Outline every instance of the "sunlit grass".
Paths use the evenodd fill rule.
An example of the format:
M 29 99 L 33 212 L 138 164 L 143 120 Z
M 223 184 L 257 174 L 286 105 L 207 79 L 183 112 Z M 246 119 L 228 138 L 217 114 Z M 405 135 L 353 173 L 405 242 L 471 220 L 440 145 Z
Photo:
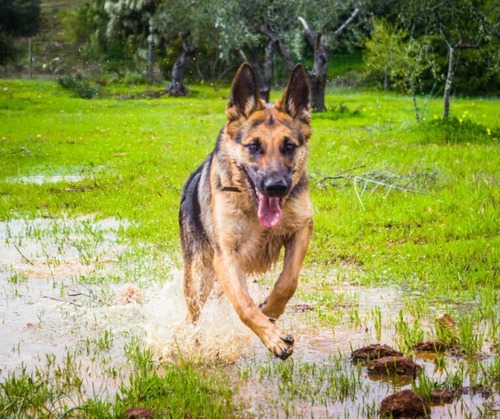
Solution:
M 373 324 L 373 338 L 379 341 L 386 327 L 383 306 L 363 313 L 355 298 L 331 292 L 339 282 L 360 286 L 391 286 L 402 290 L 403 308 L 392 320 L 396 340 L 406 354 L 422 339 L 449 338 L 470 358 L 480 356 L 485 347 L 499 345 L 500 236 L 499 231 L 499 124 L 500 104 L 499 100 L 457 99 L 453 102 L 452 138 L 449 126 L 440 123 L 441 100 L 421 98 L 424 122 L 416 124 L 410 98 L 380 92 L 342 89 L 327 94 L 327 113 L 313 115 L 309 166 L 315 225 L 305 272 L 317 272 L 317 276 L 304 277 L 297 296 L 312 305 L 307 317 L 314 326 L 335 328 L 346 323 L 355 328 Z M 115 233 L 132 247 L 118 257 L 124 267 L 130 260 L 149 260 L 165 253 L 179 264 L 177 214 L 182 184 L 211 150 L 223 122 L 229 89 L 194 85 L 191 97 L 150 99 L 141 95 L 145 87 L 110 86 L 91 101 L 73 98 L 57 84 L 49 81 L 23 82 L 3 79 L 0 83 L 0 220 L 69 217 L 92 215 L 95 219 L 113 217 L 125 222 Z M 122 386 L 118 402 L 114 407 L 106 400 L 78 400 L 88 413 L 121 415 L 141 403 L 159 414 L 186 415 L 182 407 L 164 413 L 160 407 L 171 391 L 187 392 L 186 382 L 212 402 L 210 411 L 183 399 L 171 401 L 190 408 L 191 415 L 218 415 L 226 409 L 239 409 L 228 401 L 234 396 L 221 379 L 186 363 L 176 367 L 154 365 L 146 354 L 135 351 L 138 373 Z M 324 404 L 350 397 L 365 388 L 359 377 L 337 359 L 323 365 L 305 362 L 250 366 L 246 375 L 257 373 L 263 383 L 278 377 L 277 398 L 283 398 L 282 410 L 290 413 L 297 398 Z M 24 369 L 19 376 L 7 376 L 2 395 L 2 415 L 62 413 L 67 406 L 63 391 L 76 391 L 78 377 L 70 370 L 67 384 L 36 377 Z M 97 250 L 104 234 L 89 223 L 82 223 L 82 238 L 69 240 L 63 223 L 50 232 L 31 226 L 31 238 L 39 239 L 51 234 L 58 237 L 59 245 L 76 249 L 81 265 L 100 259 Z M 78 350 L 93 355 L 108 351 L 114 342 L 112 330 L 106 329 L 100 336 L 81 343 Z M 458 322 L 451 338 L 434 327 L 435 317 L 446 310 Z M 124 277 L 80 275 L 73 282 L 96 285 L 129 280 L 126 269 Z M 489 362 L 476 374 L 481 385 L 492 386 L 498 375 L 498 362 Z M 465 367 L 447 377 L 443 387 L 457 389 L 474 373 Z M 20 273 L 9 277 L 8 283 L 17 290 L 26 280 Z M 422 378 L 418 385 L 426 395 L 435 384 Z M 162 282 L 167 267 L 146 275 Z M 371 399 L 364 408 L 365 413 L 376 411 Z M 12 388 L 32 393 L 21 399 Z M 330 274 L 336 270 L 343 271 L 342 279 Z M 19 245 L 24 238 L 8 237 Z M 141 389 L 148 386 L 153 390 L 143 394 Z M 208 380 L 198 383 L 199 374 Z M 73 182 L 63 176 L 76 176 Z M 32 182 L 37 175 L 42 181 Z

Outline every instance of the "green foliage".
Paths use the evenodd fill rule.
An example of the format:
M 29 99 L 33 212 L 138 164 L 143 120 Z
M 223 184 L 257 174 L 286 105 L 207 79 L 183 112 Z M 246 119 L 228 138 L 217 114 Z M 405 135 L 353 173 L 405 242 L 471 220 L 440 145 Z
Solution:
M 365 46 L 366 50 L 365 59 L 367 78 L 373 78 L 379 82 L 383 82 L 384 89 L 394 87 L 405 94 L 417 92 L 421 76 L 426 72 L 431 70 L 434 75 L 436 71 L 435 57 L 430 50 L 430 39 L 425 37 L 415 38 L 411 37 L 404 31 L 396 28 L 386 21 L 373 19 L 373 32 L 371 38 L 367 40 Z
M 5 65 L 14 60 L 18 52 L 14 41 L 16 37 L 30 37 L 36 34 L 40 30 L 41 16 L 41 0 L 0 0 L 0 66 Z
M 437 2 L 430 0 L 395 0 L 389 9 L 383 11 L 382 16 L 392 23 L 395 27 L 404 31 L 412 38 L 416 39 L 431 38 L 431 49 L 439 65 L 437 74 L 446 74 L 448 70 L 449 47 L 455 48 L 458 58 L 454 67 L 453 91 L 459 94 L 470 94 L 472 85 L 476 94 L 482 91 L 487 92 L 492 95 L 497 95 L 500 90 L 499 79 L 493 75 L 499 70 L 492 70 L 498 67 L 499 58 L 498 37 L 500 10 L 494 1 L 446 0 Z M 429 92 L 436 81 L 434 76 L 428 72 L 425 77 Z M 440 91 L 444 91 L 444 86 L 440 86 Z
M 347 105 L 341 102 L 330 106 L 326 112 L 319 113 L 315 118 L 322 119 L 328 119 L 334 121 L 340 119 L 356 117 L 361 115 L 361 110 L 359 106 L 355 109 L 350 109 Z
M 490 128 L 478 123 L 467 117 L 467 111 L 461 118 L 454 117 L 434 119 L 427 122 L 423 123 L 420 129 L 423 134 L 426 141 L 433 142 L 458 143 L 461 144 L 487 142 L 498 142 L 500 139 L 500 127 L 494 127 Z
M 106 28 L 108 17 L 104 9 L 104 0 L 94 0 L 84 5 L 64 11 L 61 18 L 64 29 L 64 35 L 67 42 L 74 46 L 77 46 L 82 59 L 104 61 L 109 58 L 109 54 L 115 44 L 113 40 L 108 41 L 105 36 Z
M 80 76 L 72 77 L 74 76 L 64 76 L 60 78 L 59 77 L 58 82 L 60 86 L 69 91 L 76 97 L 84 99 L 91 99 L 97 95 L 100 90 L 96 87 L 92 86 L 90 82 L 84 79 Z
M 0 33 L 10 34 L 16 36 L 32 36 L 37 33 L 40 27 L 41 19 L 41 0 L 0 0 Z
M 14 46 L 14 40 L 12 36 L 4 32 L 0 31 L 0 65 L 4 65 L 13 60 L 16 56 L 16 50 Z

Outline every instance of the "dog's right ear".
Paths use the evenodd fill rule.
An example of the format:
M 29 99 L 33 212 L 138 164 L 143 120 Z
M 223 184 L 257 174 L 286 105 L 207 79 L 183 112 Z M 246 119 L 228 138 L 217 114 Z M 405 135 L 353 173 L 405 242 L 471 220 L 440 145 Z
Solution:
M 247 119 L 255 110 L 263 109 L 265 105 L 261 100 L 259 94 L 255 75 L 253 70 L 248 63 L 243 63 L 238 70 L 233 80 L 230 99 L 226 109 L 226 114 L 229 121 L 238 119 L 242 116 Z

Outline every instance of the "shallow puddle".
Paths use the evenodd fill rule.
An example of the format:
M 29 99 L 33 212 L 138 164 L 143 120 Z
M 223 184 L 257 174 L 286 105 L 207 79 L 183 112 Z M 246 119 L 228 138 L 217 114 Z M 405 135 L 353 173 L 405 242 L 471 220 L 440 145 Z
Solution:
M 42 369 L 53 374 L 56 368 L 65 368 L 66 373 L 82 377 L 81 393 L 70 401 L 75 404 L 95 395 L 112 398 L 122 381 L 127 382 L 130 367 L 126 357 L 126 347 L 134 339 L 153 351 L 160 360 L 169 360 L 181 356 L 207 363 L 230 364 L 229 369 L 239 383 L 238 397 L 248 406 L 245 415 L 282 417 L 329 416 L 361 417 L 376 416 L 381 400 L 396 391 L 411 387 L 413 380 L 390 380 L 371 377 L 364 366 L 354 365 L 350 360 L 351 350 L 380 341 L 398 349 L 399 338 L 395 326 L 404 311 L 410 325 L 413 317 L 406 312 L 403 293 L 397 288 L 374 288 L 354 286 L 340 282 L 341 274 L 332 272 L 329 288 L 317 295 L 327 295 L 329 299 L 311 298 L 302 290 L 290 303 L 284 316 L 279 321 L 283 329 L 293 333 L 296 342 L 293 357 L 285 362 L 272 358 L 259 342 L 239 320 L 224 297 L 210 299 L 196 327 L 186 324 L 186 312 L 182 292 L 182 274 L 166 256 L 154 255 L 148 249 L 134 248 L 120 242 L 118 231 L 128 223 L 114 219 L 96 220 L 92 216 L 73 219 L 12 220 L 0 223 L 0 378 L 4 380 L 9 374 Z M 476 416 L 500 409 L 499 393 L 488 394 L 471 390 L 458 397 L 449 405 L 432 406 L 432 418 Z M 445 368 L 440 367 L 434 357 L 414 357 L 415 361 L 422 366 L 429 380 L 441 383 L 464 367 L 464 358 L 445 356 Z M 270 281 L 258 278 L 248 282 L 255 301 L 263 301 Z M 476 375 L 495 358 L 486 348 L 484 359 L 469 362 L 477 368 Z M 462 387 L 472 386 L 477 381 L 472 372 L 464 372 Z M 420 321 L 419 327 L 428 331 L 434 325 Z M 301 287 L 313 287 L 313 280 L 304 280 Z M 324 318 L 323 311 L 334 313 Z
M 57 183 L 76 183 L 90 179 L 96 181 L 95 177 L 98 172 L 105 169 L 105 166 L 92 167 L 88 166 L 88 167 L 71 166 L 59 168 L 56 173 L 49 173 L 51 172 L 37 174 L 9 177 L 5 180 L 10 183 L 19 183 L 39 185 Z

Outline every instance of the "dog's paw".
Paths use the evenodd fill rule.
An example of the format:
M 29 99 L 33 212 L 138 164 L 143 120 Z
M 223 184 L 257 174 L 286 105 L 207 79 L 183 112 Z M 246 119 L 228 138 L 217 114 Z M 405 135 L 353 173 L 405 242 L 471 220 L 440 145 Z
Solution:
M 283 360 L 287 359 L 293 352 L 294 338 L 288 334 L 284 336 L 277 335 L 272 343 L 268 347 L 275 356 Z
M 279 354 L 275 353 L 275 355 L 279 358 L 283 360 L 286 360 L 293 352 L 294 339 L 291 335 L 287 334 L 284 338 L 279 338 L 283 341 L 284 345 L 281 349 L 280 353 Z

